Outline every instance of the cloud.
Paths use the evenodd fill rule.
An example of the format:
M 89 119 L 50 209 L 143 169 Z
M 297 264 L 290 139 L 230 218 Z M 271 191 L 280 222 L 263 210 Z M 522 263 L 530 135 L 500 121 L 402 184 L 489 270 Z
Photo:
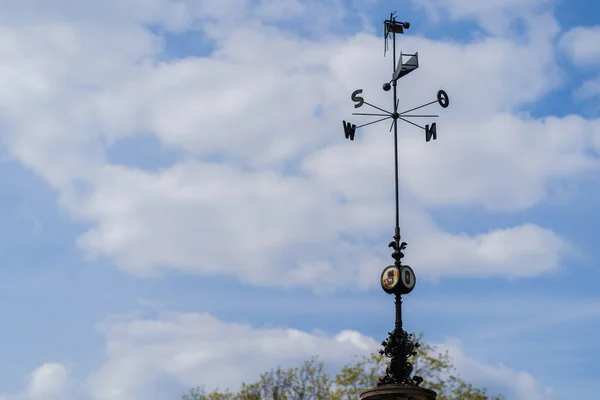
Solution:
M 32 373 L 29 385 L 27 391 L 32 400 L 60 400 L 63 398 L 69 378 L 69 373 L 65 366 L 55 363 L 47 363 L 39 367 Z
M 489 33 L 499 35 L 511 34 L 515 26 L 515 22 L 520 21 L 528 24 L 535 20 L 539 15 L 548 10 L 552 2 L 548 0 L 494 0 L 483 2 L 475 0 L 411 0 L 414 4 L 421 7 L 428 12 L 431 17 L 439 21 L 448 18 L 452 20 L 460 20 L 465 19 L 472 20 Z
M 561 35 L 558 45 L 559 49 L 567 56 L 574 65 L 585 70 L 592 70 L 600 64 L 600 51 L 597 44 L 600 39 L 600 26 L 593 26 L 587 27 L 579 26 L 571 29 Z M 574 92 L 575 99 L 581 101 L 597 100 L 600 95 L 600 77 L 597 76 L 593 78 L 584 80 Z
M 123 24 L 159 24 L 173 30 L 189 27 L 190 22 L 196 17 L 201 7 L 205 8 L 204 13 L 206 14 L 214 9 L 214 5 L 225 2 L 175 0 L 171 1 L 159 0 L 128 0 L 126 4 L 117 0 L 109 0 L 96 4 L 88 4 L 84 6 L 76 0 L 62 0 L 58 3 L 49 3 L 38 0 L 22 0 L 18 9 L 10 6 L 10 2 L 2 0 L 0 6 L 3 12 L 0 18 L 2 25 L 15 26 L 21 26 L 36 23 L 59 23 L 80 21 L 89 26 L 97 23 L 106 24 L 111 24 L 113 28 Z M 111 31 L 106 31 L 107 36 L 111 37 Z M 118 43 L 110 43 L 112 47 Z M 96 48 L 96 52 L 102 49 Z
M 571 29 L 561 35 L 559 42 L 559 47 L 570 59 L 573 63 L 580 67 L 594 67 L 600 63 L 600 51 L 597 44 L 600 39 L 600 26 L 583 27 L 579 26 Z
M 519 118 L 501 113 L 482 121 L 465 121 L 440 124 L 438 128 L 438 141 L 426 143 L 421 135 L 407 135 L 402 138 L 400 154 L 402 189 L 421 204 L 432 207 L 465 206 L 483 206 L 493 212 L 511 212 L 529 209 L 542 202 L 551 194 L 548 185 L 554 181 L 598 170 L 600 164 L 597 157 L 585 152 L 596 147 L 595 138 L 600 132 L 600 123 L 575 116 L 561 118 L 549 117 L 541 119 Z M 386 158 L 375 156 L 389 148 L 389 137 L 382 135 L 370 137 L 372 131 L 359 134 L 365 136 L 360 145 L 336 144 L 314 153 L 305 159 L 304 169 L 354 202 L 373 195 L 374 191 L 383 189 L 392 178 L 389 171 L 392 158 L 389 150 Z
M 0 394 L 0 400 L 64 400 L 72 398 L 69 392 L 71 381 L 69 370 L 63 365 L 58 363 L 44 363 L 30 374 L 27 388 L 21 393 L 13 395 Z
M 456 339 L 448 339 L 446 343 L 434 346 L 437 350 L 442 352 L 447 351 L 460 375 L 469 382 L 473 382 L 477 386 L 490 388 L 490 393 L 496 392 L 496 390 L 507 398 L 517 400 L 534 400 L 551 399 L 555 398 L 553 389 L 544 387 L 533 376 L 526 372 L 513 370 L 501 364 L 497 365 L 493 365 L 482 363 L 467 356 L 464 351 L 460 342 Z
M 597 99 L 600 95 L 600 77 L 597 78 L 586 80 L 574 91 L 574 96 L 576 100 L 584 101 Z
M 96 182 L 96 189 L 80 203 L 70 208 L 78 211 L 81 218 L 102 220 L 102 224 L 90 230 L 80 238 L 79 245 L 91 255 L 113 256 L 118 266 L 140 275 L 157 273 L 163 268 L 173 268 L 196 273 L 221 274 L 250 283 L 273 286 L 308 285 L 324 289 L 350 286 L 369 287 L 377 283 L 372 278 L 385 263 L 368 244 L 344 242 L 335 246 L 345 232 L 359 232 L 374 241 L 387 231 L 381 229 L 390 213 L 381 212 L 381 204 L 371 199 L 357 199 L 341 207 L 328 192 L 304 178 L 286 178 L 274 173 L 243 173 L 231 167 L 193 163 L 154 173 L 111 167 Z M 418 269 L 430 275 L 509 275 L 515 277 L 528 277 L 557 269 L 570 246 L 552 231 L 531 224 L 474 235 L 454 235 L 444 232 L 425 214 L 417 208 L 402 208 L 407 212 L 403 218 L 403 225 L 412 242 L 406 254 Z M 439 252 L 430 252 L 434 246 Z
M 8 72 L 0 77 L 9 87 L 0 97 L 5 108 L 4 138 L 12 155 L 55 188 L 60 204 L 72 217 L 92 224 L 77 242 L 90 257 L 107 257 L 129 272 L 148 276 L 170 268 L 201 274 L 221 274 L 255 284 L 286 286 L 302 285 L 333 290 L 342 287 L 370 287 L 387 257 L 380 252 L 392 232 L 391 141 L 384 128 L 361 130 L 357 142 L 342 141 L 340 120 L 348 117 L 349 95 L 358 84 L 375 105 L 388 103 L 379 87 L 389 70 L 388 60 L 380 58 L 381 39 L 362 31 L 348 37 L 329 33 L 325 39 L 307 38 L 258 21 L 241 3 L 208 3 L 205 11 L 191 12 L 216 46 L 208 56 L 161 60 L 164 43 L 141 23 L 171 27 L 160 15 L 166 5 L 155 1 L 149 9 L 128 10 L 110 31 L 101 17 L 92 24 L 79 24 L 68 11 L 46 30 L 25 20 L 0 32 Z M 418 131 L 403 127 L 401 142 L 401 188 L 407 240 L 420 243 L 407 253 L 429 275 L 461 274 L 529 277 L 557 270 L 570 245 L 547 228 L 527 224 L 512 227 L 496 226 L 470 236 L 445 232 L 428 215 L 429 209 L 462 206 L 483 207 L 495 213 L 529 210 L 550 196 L 549 184 L 598 169 L 597 159 L 589 154 L 598 131 L 597 123 L 576 117 L 533 119 L 516 112 L 560 85 L 552 42 L 557 34 L 552 16 L 545 14 L 527 19 L 533 28 L 523 39 L 491 35 L 464 44 L 406 36 L 403 47 L 420 51 L 421 68 L 401 83 L 403 93 L 416 93 L 412 100 L 402 98 L 402 107 L 430 100 L 442 86 L 450 93 L 452 113 L 444 111 L 437 142 L 425 144 Z M 157 173 L 108 163 L 107 153 L 115 142 L 150 132 L 165 146 L 179 149 L 185 157 Z M 228 22 L 229 8 L 241 5 L 242 19 L 229 29 L 210 25 L 215 21 Z M 449 260 L 428 250 L 434 244 L 455 255 Z M 270 18 L 278 19 L 282 11 L 273 9 Z M 192 23 L 173 23 L 186 30 Z M 105 12 L 118 6 L 108 2 Z M 516 268 L 499 267 L 506 261 Z M 98 49 L 94 57 L 85 49 Z M 505 54 L 517 56 L 519 64 Z
M 204 384 L 210 390 L 216 388 L 237 390 L 242 382 L 258 381 L 260 373 L 278 366 L 285 368 L 295 367 L 316 354 L 333 373 L 355 355 L 366 355 L 378 348 L 380 341 L 355 331 L 344 330 L 334 334 L 327 334 L 280 328 L 265 329 L 239 323 L 223 322 L 207 314 L 166 312 L 155 319 L 142 319 L 123 317 L 108 320 L 99 326 L 107 339 L 107 362 L 83 381 L 70 380 L 69 384 L 78 387 L 81 393 L 78 399 L 102 400 L 162 399 L 179 395 L 178 391 Z M 515 371 L 503 366 L 494 366 L 480 363 L 467 356 L 455 340 L 436 346 L 442 350 L 448 349 L 460 374 L 477 383 L 484 383 L 510 395 L 510 400 L 528 400 L 540 398 L 547 391 L 527 373 Z M 46 364 L 34 372 L 28 393 L 35 399 L 38 393 L 47 398 L 65 400 L 60 397 L 47 397 L 60 394 L 67 382 L 67 369 L 57 364 Z
M 378 342 L 353 331 L 343 331 L 335 335 L 314 334 L 293 329 L 257 329 L 244 324 L 222 322 L 207 314 L 170 314 L 156 320 L 126 320 L 105 323 L 104 330 L 107 336 L 108 362 L 89 381 L 97 399 L 161 398 L 148 383 L 150 379 L 163 376 L 170 376 L 185 388 L 205 384 L 210 388 L 237 389 L 241 382 L 250 382 L 258 379 L 260 373 L 277 366 L 292 367 L 317 354 L 323 361 L 338 364 L 345 362 L 353 354 L 363 354 L 376 348 Z

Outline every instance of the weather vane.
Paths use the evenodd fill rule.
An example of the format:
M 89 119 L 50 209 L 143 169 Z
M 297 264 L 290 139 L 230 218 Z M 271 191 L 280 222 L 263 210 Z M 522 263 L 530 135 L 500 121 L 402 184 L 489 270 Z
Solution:
M 395 204 L 396 208 L 394 240 L 388 244 L 393 250 L 392 257 L 395 263 L 385 268 L 381 276 L 381 286 L 386 293 L 395 295 L 395 307 L 396 311 L 395 328 L 382 343 L 383 348 L 379 353 L 391 358 L 385 376 L 381 377 L 379 385 L 390 384 L 403 384 L 418 385 L 423 381 L 423 377 L 415 376 L 411 377 L 413 366 L 408 360 L 415 355 L 419 344 L 412 341 L 412 335 L 403 330 L 401 307 L 401 295 L 410 293 L 415 288 L 416 278 L 414 272 L 408 265 L 402 265 L 403 252 L 407 246 L 407 242 L 401 242 L 399 222 L 398 143 L 398 119 L 424 130 L 426 142 L 437 139 L 436 123 L 428 124 L 424 127 L 412 122 L 409 118 L 435 118 L 439 115 L 412 114 L 412 112 L 438 102 L 443 109 L 449 106 L 449 98 L 445 90 L 438 90 L 437 99 L 423 105 L 399 112 L 398 108 L 399 102 L 397 94 L 397 81 L 418 68 L 418 53 L 412 54 L 400 54 L 400 58 L 396 60 L 396 34 L 403 34 L 411 25 L 407 22 L 398 22 L 392 12 L 389 19 L 384 22 L 384 56 L 388 48 L 388 37 L 392 34 L 393 67 L 392 80 L 383 84 L 383 90 L 388 91 L 393 88 L 393 113 L 365 101 L 361 95 L 362 89 L 355 90 L 350 97 L 356 103 L 354 107 L 359 108 L 366 104 L 382 113 L 352 113 L 356 115 L 382 117 L 376 120 L 357 126 L 351 123 L 343 121 L 344 134 L 347 139 L 354 140 L 356 129 L 390 119 L 393 120 L 389 131 L 394 130 L 395 180 Z

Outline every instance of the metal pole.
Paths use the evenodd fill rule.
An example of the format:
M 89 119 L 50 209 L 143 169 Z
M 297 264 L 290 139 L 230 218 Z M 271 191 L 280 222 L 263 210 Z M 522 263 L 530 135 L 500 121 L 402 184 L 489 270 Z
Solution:
M 394 108 L 393 116 L 394 120 L 394 148 L 395 170 L 395 205 L 396 209 L 395 222 L 396 223 L 395 227 L 394 238 L 398 249 L 400 246 L 400 239 L 399 214 L 399 176 L 398 153 L 398 131 L 397 126 L 398 112 L 397 89 L 397 82 L 394 78 L 393 82 Z M 396 56 L 395 33 L 392 33 L 393 49 L 393 67 L 392 72 L 396 66 Z
M 395 208 L 396 206 L 394 239 L 396 244 L 396 249 L 400 250 L 400 241 L 401 237 L 399 223 L 399 166 L 398 143 L 398 108 L 397 85 L 397 80 L 393 79 L 393 112 L 392 116 L 394 120 L 394 150 L 395 172 Z M 393 333 L 396 343 L 400 342 L 403 330 L 402 323 L 402 299 L 400 293 L 395 293 L 395 328 Z M 396 353 L 392 358 L 391 363 L 396 365 L 392 368 L 397 371 L 401 370 L 406 362 L 406 356 L 400 347 L 396 347 Z M 392 72 L 396 67 L 396 47 L 395 38 L 396 34 L 392 32 L 393 58 L 393 65 Z M 400 268 L 400 259 L 398 256 L 395 260 L 395 265 Z

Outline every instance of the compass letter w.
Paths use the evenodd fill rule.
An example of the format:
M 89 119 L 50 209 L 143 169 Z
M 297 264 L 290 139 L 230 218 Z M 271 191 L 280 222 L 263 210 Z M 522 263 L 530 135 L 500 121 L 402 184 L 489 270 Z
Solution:
M 436 123 L 433 123 L 431 126 L 427 125 L 425 127 L 426 138 L 426 142 L 429 142 L 431 139 L 436 140 L 437 136 L 436 131 Z
M 343 123 L 345 138 L 353 141 L 354 139 L 356 129 L 356 125 L 350 123 L 345 121 L 343 121 Z

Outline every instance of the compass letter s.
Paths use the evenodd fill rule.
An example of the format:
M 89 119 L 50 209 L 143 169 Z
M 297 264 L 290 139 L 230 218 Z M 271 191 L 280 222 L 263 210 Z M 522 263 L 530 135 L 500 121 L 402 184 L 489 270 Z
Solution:
M 343 121 L 343 123 L 345 138 L 350 140 L 353 141 L 354 139 L 356 129 L 356 125 L 345 121 Z
M 362 96 L 358 96 L 364 91 L 362 89 L 358 89 L 353 92 L 351 96 L 352 101 L 353 101 L 358 104 L 354 104 L 354 108 L 358 108 L 362 106 L 364 103 L 364 99 Z

